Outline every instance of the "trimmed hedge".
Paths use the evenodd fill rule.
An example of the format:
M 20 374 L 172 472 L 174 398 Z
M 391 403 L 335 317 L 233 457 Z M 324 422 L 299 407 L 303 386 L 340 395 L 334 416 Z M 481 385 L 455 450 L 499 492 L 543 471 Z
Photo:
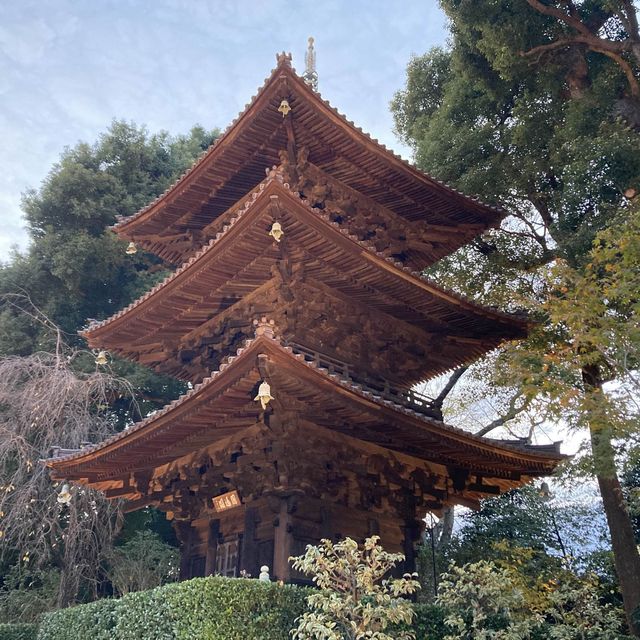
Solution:
M 4 623 L 0 623 L 0 640 L 36 640 L 38 631 L 38 627 L 36 624 L 28 623 L 12 623 L 8 624 Z
M 119 599 L 106 599 L 46 614 L 41 623 L 38 640 L 171 640 L 190 640 L 194 638 L 205 640 L 288 640 L 296 618 L 305 610 L 309 589 L 292 586 L 267 585 L 256 580 L 233 579 L 218 577 L 207 577 L 171 584 L 151 590 L 129 594 Z
M 290 631 L 295 625 L 295 619 L 305 611 L 307 598 L 312 589 L 288 585 L 266 584 L 253 580 L 207 577 L 167 585 L 151 590 L 129 594 L 119 599 L 106 599 L 45 614 L 36 640 L 193 640 L 290 640 Z M 441 640 L 444 636 L 443 611 L 435 606 L 417 604 L 413 628 L 417 640 Z M 0 640 L 35 640 L 34 629 L 26 636 L 0 634 Z

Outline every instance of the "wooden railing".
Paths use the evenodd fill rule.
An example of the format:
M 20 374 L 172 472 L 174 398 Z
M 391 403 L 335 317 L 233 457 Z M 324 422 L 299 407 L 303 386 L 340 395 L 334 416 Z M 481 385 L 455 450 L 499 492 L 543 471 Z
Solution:
M 381 377 L 372 378 L 355 369 L 354 366 L 317 351 L 313 350 L 294 342 L 286 342 L 287 346 L 291 347 L 294 353 L 303 355 L 306 361 L 312 362 L 317 366 L 337 375 L 344 379 L 356 383 L 375 396 L 392 401 L 428 416 L 440 419 L 440 412 L 435 408 L 433 399 L 412 389 L 406 389 Z

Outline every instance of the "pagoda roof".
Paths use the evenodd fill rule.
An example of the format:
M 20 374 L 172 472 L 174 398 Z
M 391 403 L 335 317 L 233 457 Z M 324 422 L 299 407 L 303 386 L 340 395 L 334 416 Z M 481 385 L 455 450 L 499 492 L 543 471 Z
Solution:
M 266 169 L 280 162 L 279 153 L 293 143 L 308 150 L 310 162 L 327 174 L 368 197 L 406 220 L 426 222 L 445 232 L 446 237 L 438 251 L 440 257 L 452 252 L 486 229 L 497 226 L 506 212 L 466 196 L 422 172 L 373 139 L 336 110 L 293 71 L 289 55 L 278 55 L 278 64 L 245 109 L 228 128 L 175 183 L 151 203 L 133 215 L 119 220 L 113 227 L 117 234 L 178 265 L 198 248 L 201 231 L 260 182 Z M 278 110 L 283 99 L 288 101 L 292 111 L 285 117 Z
M 92 324 L 81 333 L 92 347 L 103 348 L 185 379 L 195 378 L 175 357 L 184 336 L 214 331 L 217 317 L 234 311 L 234 322 L 243 315 L 234 306 L 272 279 L 274 265 L 292 252 L 305 250 L 302 260 L 311 287 L 323 282 L 326 290 L 339 292 L 343 299 L 380 314 L 391 322 L 396 321 L 413 330 L 418 341 L 436 336 L 442 357 L 425 358 L 423 370 L 409 382 L 414 383 L 476 358 L 506 340 L 526 336 L 528 324 L 522 317 L 483 307 L 437 286 L 428 279 L 349 234 L 348 228 L 331 221 L 321 210 L 313 208 L 290 189 L 276 172 L 272 172 L 242 203 L 225 214 L 227 223 L 213 239 L 163 282 L 124 309 L 106 320 Z M 267 233 L 275 218 L 282 223 L 285 238 L 278 245 Z M 249 327 L 253 316 L 244 319 Z M 298 306 L 304 312 L 305 304 L 303 300 Z
M 219 370 L 163 409 L 101 443 L 45 460 L 54 478 L 71 480 L 104 488 L 118 478 L 128 487 L 131 474 L 160 467 L 197 450 L 228 442 L 230 438 L 249 431 L 264 420 L 264 412 L 254 398 L 260 381 L 266 379 L 271 385 L 273 416 L 283 411 L 294 411 L 314 425 L 419 460 L 430 461 L 449 470 L 461 469 L 484 477 L 504 491 L 538 476 L 550 474 L 564 457 L 556 445 L 535 446 L 516 441 L 502 441 L 480 437 L 437 421 L 401 403 L 384 398 L 375 391 L 354 383 L 309 361 L 266 331 L 249 340 L 232 356 L 226 358 Z M 118 492 L 118 497 L 135 498 L 135 490 Z

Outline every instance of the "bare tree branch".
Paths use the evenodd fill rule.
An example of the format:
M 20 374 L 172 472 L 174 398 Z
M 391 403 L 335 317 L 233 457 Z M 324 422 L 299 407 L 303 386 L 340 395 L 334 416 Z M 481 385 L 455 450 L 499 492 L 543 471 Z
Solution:
M 577 11 L 573 11 L 568 4 L 568 13 L 552 5 L 548 5 L 536 0 L 526 0 L 529 5 L 542 14 L 553 17 L 573 29 L 576 33 L 549 43 L 535 47 L 520 54 L 526 57 L 540 59 L 544 54 L 579 45 L 607 56 L 615 62 L 624 72 L 630 88 L 631 95 L 640 99 L 640 85 L 633 68 L 623 56 L 624 53 L 631 53 L 640 63 L 640 54 L 638 26 L 637 16 L 632 2 L 624 2 L 625 17 L 619 16 L 628 32 L 628 38 L 624 40 L 612 40 L 600 37 L 597 33 L 598 29 L 613 13 L 609 11 L 604 12 L 597 25 L 593 25 L 593 29 L 586 25 L 579 17 Z
M 527 409 L 531 402 L 530 398 L 525 398 L 518 406 L 518 401 L 523 397 L 523 393 L 520 391 L 514 394 L 510 400 L 508 408 L 506 412 L 478 431 L 475 435 L 483 436 L 503 425 L 514 418 L 522 412 Z
M 588 29 L 577 16 L 577 12 L 573 11 L 567 13 L 551 5 L 544 4 L 538 0 L 527 0 L 528 4 L 542 14 L 554 17 L 560 21 L 563 22 L 580 33 L 591 35 L 591 33 Z
M 60 341 L 58 353 L 37 353 L 27 357 L 9 357 L 0 359 L 0 536 L 2 540 L 0 555 L 17 553 L 21 564 L 33 567 L 52 565 L 59 567 L 61 578 L 58 595 L 58 606 L 73 602 L 81 587 L 95 589 L 100 576 L 100 567 L 120 524 L 120 514 L 117 505 L 108 503 L 102 494 L 81 487 L 72 487 L 72 501 L 67 506 L 58 502 L 59 487 L 52 483 L 47 469 L 40 463 L 40 459 L 49 457 L 54 446 L 80 448 L 84 442 L 101 440 L 115 431 L 116 424 L 107 407 L 114 394 L 131 394 L 130 384 L 98 370 L 85 374 L 72 371 L 70 363 L 78 353 L 66 350 Z
M 468 370 L 469 366 L 465 365 L 455 370 L 449 378 L 447 382 L 436 398 L 433 400 L 432 405 L 440 414 L 440 418 L 442 419 L 442 407 L 445 400 L 463 374 Z

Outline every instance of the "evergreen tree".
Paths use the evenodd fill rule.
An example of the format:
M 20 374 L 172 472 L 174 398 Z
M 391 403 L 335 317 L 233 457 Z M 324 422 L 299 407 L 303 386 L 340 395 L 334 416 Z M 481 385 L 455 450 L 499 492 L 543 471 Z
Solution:
M 590 430 L 593 466 L 602 494 L 629 625 L 640 602 L 640 559 L 618 477 L 615 458 L 616 438 L 626 438 L 638 422 L 632 406 L 604 391 L 605 383 L 613 381 L 624 388 L 636 363 L 629 358 L 624 365 L 610 355 L 622 350 L 613 342 L 625 334 L 637 354 L 637 305 L 627 299 L 624 312 L 591 296 L 587 302 L 579 283 L 591 282 L 590 295 L 597 290 L 590 270 L 599 242 L 598 233 L 626 222 L 635 208 L 632 201 L 640 189 L 640 108 L 637 77 L 640 66 L 638 20 L 632 3 L 622 0 L 564 1 L 510 0 L 442 0 L 442 5 L 451 22 L 452 48 L 434 50 L 409 63 L 406 88 L 397 95 L 392 105 L 399 135 L 413 147 L 420 167 L 457 188 L 503 206 L 511 213 L 500 229 L 483 235 L 472 246 L 439 263 L 432 272 L 445 283 L 490 304 L 512 307 L 528 302 L 543 323 L 504 370 L 498 365 L 496 383 L 519 387 L 519 392 L 552 400 L 550 408 Z M 619 236 L 608 245 L 616 248 L 607 260 L 614 275 L 637 287 L 637 251 Z M 584 311 L 582 323 L 594 328 L 587 337 L 572 317 L 561 317 L 570 299 Z M 608 321 L 617 321 L 618 330 L 605 336 Z M 627 264 L 624 277 L 613 264 Z
M 23 208 L 32 242 L 25 253 L 14 253 L 7 264 L 0 266 L 0 356 L 33 354 L 38 351 L 53 351 L 55 335 L 23 311 L 34 305 L 62 330 L 66 342 L 73 347 L 84 344 L 77 333 L 90 318 L 103 319 L 122 309 L 168 274 L 167 267 L 154 256 L 140 252 L 130 257 L 124 250 L 126 245 L 107 229 L 119 215 L 130 215 L 150 202 L 174 182 L 212 142 L 218 134 L 196 126 L 185 136 L 171 136 L 167 133 L 149 134 L 145 128 L 115 120 L 95 144 L 81 143 L 65 150 L 39 189 L 28 191 L 23 198 Z M 155 375 L 147 369 L 128 362 L 116 360 L 112 363 L 115 373 L 128 379 L 137 393 L 142 413 L 162 405 L 183 391 L 183 385 L 165 376 Z M 126 407 L 115 407 L 124 414 Z

